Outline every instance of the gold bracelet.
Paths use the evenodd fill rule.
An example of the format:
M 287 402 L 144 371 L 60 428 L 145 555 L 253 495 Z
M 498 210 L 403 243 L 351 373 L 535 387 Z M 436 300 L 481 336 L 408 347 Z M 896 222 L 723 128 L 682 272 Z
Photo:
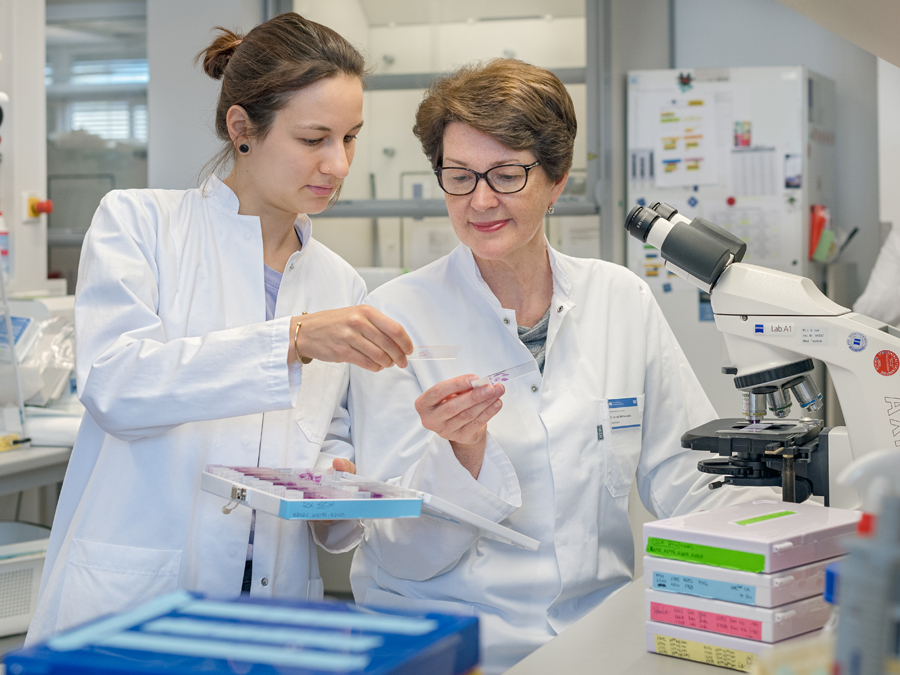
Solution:
M 295 329 L 294 344 L 295 354 L 299 362 L 305 365 L 310 363 L 313 359 L 310 357 L 301 357 L 298 350 L 297 341 L 299 336 L 299 332 L 302 325 L 302 321 L 298 321 Z M 308 313 L 304 311 L 301 315 L 305 315 Z

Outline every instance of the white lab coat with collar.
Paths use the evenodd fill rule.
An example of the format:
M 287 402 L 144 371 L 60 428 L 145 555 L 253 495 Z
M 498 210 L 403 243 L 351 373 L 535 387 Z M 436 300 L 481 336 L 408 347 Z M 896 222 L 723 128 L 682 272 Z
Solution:
M 87 409 L 71 457 L 53 527 L 36 611 L 28 636 L 29 643 L 102 614 L 119 611 L 179 587 L 231 597 L 240 594 L 251 522 L 251 509 L 241 508 L 223 514 L 224 499 L 199 490 L 201 473 L 207 464 L 311 467 L 331 464 L 332 456 L 352 457 L 346 401 L 348 366 L 315 361 L 302 367 L 287 365 L 290 316 L 358 304 L 365 295 L 365 283 L 346 262 L 311 237 L 310 219 L 300 215 L 303 246 L 286 264 L 273 320 L 266 322 L 262 237 L 258 217 L 238 215 L 239 199 L 224 183 L 213 177 L 200 189 L 181 191 L 147 190 L 113 191 L 104 198 L 87 233 L 81 257 L 75 310 L 78 393 Z M 323 591 L 309 525 L 258 514 L 255 525 L 252 596 L 319 599 Z M 329 529 L 317 524 L 315 537 L 332 550 L 350 549 L 362 534 L 356 520 Z
M 853 305 L 853 311 L 865 315 L 895 326 L 900 326 L 900 223 L 892 228 L 880 250 L 864 291 Z
M 634 551 L 627 510 L 629 491 L 635 479 L 644 505 L 660 517 L 752 498 L 744 489 L 709 491 L 710 477 L 697 472 L 698 453 L 680 448 L 681 433 L 717 417 L 645 283 L 623 267 L 597 260 L 572 258 L 549 249 L 554 285 L 546 347 L 545 370 L 507 382 L 501 411 L 489 423 L 487 452 L 477 481 L 456 461 L 449 443 L 423 428 L 414 407 L 415 398 L 437 382 L 467 373 L 484 376 L 534 359 L 518 337 L 515 311 L 504 309 L 481 277 L 471 251 L 461 244 L 452 254 L 424 268 L 391 281 L 373 292 L 365 301 L 402 323 L 416 345 L 462 345 L 456 361 L 411 361 L 412 367 L 373 374 L 351 367 L 350 406 L 353 442 L 360 475 L 389 480 L 438 495 L 542 542 L 536 553 L 477 536 L 473 530 L 439 519 L 367 521 L 365 537 L 354 558 L 350 581 L 358 603 L 479 615 L 481 627 L 482 666 L 487 673 L 502 672 L 591 610 L 633 577 Z M 608 401 L 627 398 L 624 414 Z

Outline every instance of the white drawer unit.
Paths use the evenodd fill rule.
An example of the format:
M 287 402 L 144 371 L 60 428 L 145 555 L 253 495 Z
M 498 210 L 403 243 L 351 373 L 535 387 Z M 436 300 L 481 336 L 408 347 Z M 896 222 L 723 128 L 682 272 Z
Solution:
M 22 633 L 27 630 L 36 607 L 38 592 L 49 539 L 49 529 L 29 524 L 13 522 L 0 522 L 0 637 Z

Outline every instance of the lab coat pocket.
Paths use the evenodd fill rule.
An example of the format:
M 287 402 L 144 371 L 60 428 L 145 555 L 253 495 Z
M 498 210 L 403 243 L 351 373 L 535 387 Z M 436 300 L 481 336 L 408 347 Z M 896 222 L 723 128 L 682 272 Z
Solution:
M 628 495 L 635 477 L 637 465 L 640 457 L 642 441 L 644 394 L 638 396 L 604 400 L 600 401 L 600 412 L 604 434 L 602 441 L 605 461 L 605 477 L 607 488 L 612 496 L 616 498 Z
M 466 603 L 438 600 L 414 598 L 406 597 L 389 591 L 373 588 L 367 588 L 364 602 L 366 606 L 391 609 L 410 610 L 422 613 L 436 613 L 467 616 L 475 616 L 475 606 Z
M 116 545 L 73 539 L 67 562 L 56 629 L 61 630 L 102 615 L 121 611 L 176 589 L 180 570 L 182 551 L 149 549 Z
M 317 361 L 302 366 L 302 378 L 297 403 L 293 413 L 295 421 L 310 442 L 319 445 L 324 441 L 336 407 L 340 402 L 349 382 L 349 368 L 347 364 L 339 364 Z

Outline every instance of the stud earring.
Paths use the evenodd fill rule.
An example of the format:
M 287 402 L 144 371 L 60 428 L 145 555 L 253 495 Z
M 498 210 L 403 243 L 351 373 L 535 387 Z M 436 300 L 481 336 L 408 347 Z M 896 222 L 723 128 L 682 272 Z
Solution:
M 249 153 L 250 149 L 248 144 L 244 143 L 239 146 L 239 150 L 242 154 L 246 154 Z
M 549 205 L 547 209 L 547 213 L 551 215 L 554 213 L 554 207 L 551 203 L 551 205 Z

